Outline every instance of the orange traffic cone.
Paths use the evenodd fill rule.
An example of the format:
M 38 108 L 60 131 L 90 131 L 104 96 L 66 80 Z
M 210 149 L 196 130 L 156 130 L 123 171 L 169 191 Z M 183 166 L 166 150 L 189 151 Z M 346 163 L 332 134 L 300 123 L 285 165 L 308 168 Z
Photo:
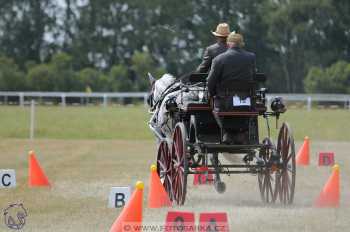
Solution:
M 324 187 L 319 196 L 314 203 L 315 208 L 316 207 L 339 207 L 340 195 L 340 176 L 339 165 L 335 164 L 332 169 L 332 173 Z
M 136 188 L 129 200 L 120 214 L 116 220 L 113 224 L 110 230 L 110 232 L 135 231 L 139 231 L 142 229 L 140 229 L 142 222 L 142 213 L 143 191 L 144 185 L 142 181 L 138 181 L 136 184 Z
M 310 142 L 308 137 L 306 136 L 304 140 L 304 142 L 302 146 L 298 152 L 296 158 L 296 164 L 298 165 L 302 165 L 306 166 L 309 165 L 309 160 L 310 148 L 309 144 Z
M 151 172 L 149 189 L 148 202 L 148 207 L 151 208 L 158 208 L 170 206 L 172 205 L 167 193 L 164 188 L 162 184 L 158 174 L 156 165 L 152 165 L 151 168 Z
M 43 171 L 35 157 L 35 155 L 34 151 L 30 151 L 29 154 L 29 178 L 28 183 L 30 187 L 43 186 L 49 186 L 50 188 L 50 183 L 49 183 L 48 179 Z

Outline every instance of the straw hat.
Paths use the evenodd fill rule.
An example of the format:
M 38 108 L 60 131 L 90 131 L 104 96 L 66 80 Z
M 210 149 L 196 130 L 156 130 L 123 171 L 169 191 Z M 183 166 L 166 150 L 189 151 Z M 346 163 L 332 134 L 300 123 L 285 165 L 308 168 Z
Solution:
M 231 33 L 230 33 L 227 39 L 227 43 L 233 43 L 237 46 L 242 48 L 243 47 L 245 46 L 244 39 L 242 35 L 238 33 L 233 32 Z
M 212 33 L 214 36 L 221 37 L 227 37 L 230 33 L 230 29 L 228 24 L 226 23 L 221 23 L 217 25 L 216 31 L 212 31 Z

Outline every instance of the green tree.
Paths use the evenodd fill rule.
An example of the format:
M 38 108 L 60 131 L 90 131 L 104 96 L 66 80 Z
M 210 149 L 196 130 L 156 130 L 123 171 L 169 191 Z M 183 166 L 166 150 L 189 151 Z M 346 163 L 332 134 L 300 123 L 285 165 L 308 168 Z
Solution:
M 264 12 L 266 13 L 264 19 L 267 26 L 268 24 L 268 40 L 269 44 L 278 55 L 278 58 L 273 65 L 279 64 L 284 78 L 285 90 L 288 92 L 303 92 L 303 81 L 309 68 L 316 65 L 328 65 L 335 61 L 334 57 L 339 57 L 337 48 L 332 42 L 332 38 L 328 32 L 334 25 L 334 18 L 337 13 L 333 5 L 331 0 L 295 0 L 293 1 L 283 0 L 277 1 L 268 1 L 265 5 Z
M 53 71 L 53 76 L 55 83 L 55 90 L 58 91 L 71 91 L 78 90 L 79 88 L 79 82 L 77 77 L 73 69 L 73 58 L 69 55 L 65 53 L 61 52 L 54 55 L 51 60 L 49 64 Z
M 95 92 L 107 91 L 109 90 L 108 81 L 108 77 L 99 71 L 95 69 L 91 68 L 86 68 L 82 70 L 81 70 L 78 75 L 82 90 L 90 89 Z
M 35 65 L 31 63 L 27 65 L 28 71 L 28 78 L 30 85 L 30 90 L 45 91 L 76 91 L 81 90 L 81 86 L 77 77 L 77 76 L 72 68 L 72 57 L 64 53 L 58 53 L 53 56 L 51 61 L 46 64 L 41 64 Z
M 45 40 L 45 34 L 50 34 L 53 39 L 54 35 L 53 30 L 56 24 L 54 11 L 55 13 L 56 4 L 50 0 L 28 0 L 24 1 L 20 0 L 3 0 L 0 4 L 0 52 L 1 52 L 14 59 L 19 66 L 23 68 L 27 60 L 32 60 L 38 63 L 42 61 L 42 58 L 48 55 L 51 51 L 49 41 Z
M 34 91 L 52 91 L 56 90 L 55 85 L 54 75 L 54 71 L 51 66 L 52 65 L 44 64 L 38 64 L 40 65 L 31 66 L 33 67 L 28 70 L 27 78 L 29 82 L 29 90 Z
M 305 80 L 304 80 L 306 92 L 311 93 L 350 93 L 350 86 L 349 88 L 350 80 L 350 64 L 344 61 L 340 61 L 336 63 L 325 69 L 323 69 L 316 67 L 312 67 L 309 71 L 307 76 Z
M 29 73 L 38 64 L 48 64 L 37 68 L 53 70 L 53 79 L 52 90 L 73 91 L 82 88 L 79 78 L 80 70 L 87 68 L 96 69 L 104 84 L 96 84 L 92 90 L 97 91 L 122 89 L 126 91 L 131 85 L 133 91 L 145 90 L 148 85 L 144 74 L 149 71 L 158 76 L 166 71 L 178 76 L 193 70 L 200 62 L 204 48 L 216 41 L 210 32 L 221 22 L 228 22 L 233 30 L 243 33 L 247 50 L 257 53 L 257 68 L 268 75 L 268 86 L 272 92 L 304 92 L 303 81 L 311 67 L 327 67 L 339 60 L 350 61 L 350 0 L 222 0 L 218 1 L 208 0 L 154 0 L 150 1 L 112 0 L 91 0 L 87 1 L 71 0 L 52 1 L 48 0 L 0 0 L 0 53 L 14 60 L 21 71 Z M 127 75 L 122 74 L 125 70 L 110 70 L 119 65 L 126 65 Z M 116 77 L 127 76 L 125 83 Z
M 10 91 L 25 90 L 27 85 L 24 73 L 20 72 L 18 68 L 17 64 L 15 64 L 13 60 L 9 58 L 1 56 L 0 57 L 0 90 L 3 91 Z
M 157 68 L 155 63 L 149 52 L 140 52 L 136 51 L 132 57 L 131 60 L 132 64 L 131 68 L 134 72 L 136 76 L 136 81 L 137 90 L 142 91 L 146 91 L 149 87 L 149 83 L 147 75 L 148 71 L 149 72 L 156 76 L 159 76 L 165 72 L 163 68 Z
M 135 90 L 133 83 L 128 74 L 128 70 L 124 65 L 120 64 L 112 67 L 109 73 L 109 83 L 110 89 L 111 91 L 115 91 L 124 92 L 131 91 Z

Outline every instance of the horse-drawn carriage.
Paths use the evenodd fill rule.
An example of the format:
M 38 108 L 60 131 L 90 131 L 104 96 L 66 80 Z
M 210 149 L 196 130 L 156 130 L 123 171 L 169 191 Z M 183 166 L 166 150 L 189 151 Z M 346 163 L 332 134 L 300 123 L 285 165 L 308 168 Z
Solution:
M 158 104 L 153 105 L 152 114 L 156 114 L 156 108 L 161 106 L 160 101 L 167 101 L 163 104 L 171 121 L 171 133 L 167 135 L 156 128 L 153 116 L 149 124 L 151 129 L 157 137 L 159 142 L 157 157 L 157 170 L 170 199 L 180 205 L 184 204 L 186 197 L 188 174 L 213 174 L 215 189 L 220 193 L 225 191 L 226 185 L 221 181 L 220 174 L 239 174 L 248 173 L 257 175 L 261 199 L 267 203 L 273 203 L 278 200 L 283 204 L 291 204 L 294 198 L 295 178 L 296 173 L 294 140 L 290 127 L 285 122 L 280 127 L 276 146 L 270 138 L 269 117 L 276 117 L 276 128 L 279 115 L 285 112 L 285 108 L 280 98 L 273 99 L 271 105 L 272 112 L 267 110 L 266 89 L 262 88 L 258 89 L 260 85 L 264 83 L 266 78 L 264 74 L 257 74 L 253 80 L 244 82 L 234 81 L 225 84 L 226 90 L 224 96 L 220 96 L 222 100 L 222 106 L 219 108 L 215 106 L 213 98 L 208 96 L 206 81 L 206 74 L 192 74 L 186 82 L 178 82 L 176 88 L 178 92 L 177 101 L 172 98 L 164 99 L 166 95 L 174 91 L 168 88 L 158 102 Z M 258 118 L 265 119 L 267 127 L 267 137 L 259 141 L 259 123 L 264 122 Z M 238 156 L 244 157 L 241 162 L 232 162 L 223 164 L 221 155 Z M 228 143 L 223 141 L 222 136 L 223 130 L 229 131 L 232 136 L 232 142 Z M 184 101 L 184 95 L 196 93 L 197 99 Z

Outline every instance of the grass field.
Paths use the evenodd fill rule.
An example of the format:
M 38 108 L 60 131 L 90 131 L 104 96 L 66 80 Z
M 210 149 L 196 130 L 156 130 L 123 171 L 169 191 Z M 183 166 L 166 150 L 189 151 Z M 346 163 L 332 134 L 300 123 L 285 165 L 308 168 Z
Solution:
M 29 134 L 29 108 L 0 106 L 0 169 L 16 169 L 17 187 L 13 189 L 0 189 L 0 211 L 10 204 L 22 202 L 28 211 L 27 221 L 23 231 L 87 231 L 107 231 L 121 210 L 107 208 L 107 200 L 110 188 L 114 186 L 134 185 L 137 180 L 145 181 L 145 205 L 147 202 L 149 167 L 155 161 L 156 146 L 152 135 L 148 130 L 146 123 L 148 119 L 146 108 L 141 106 L 108 108 L 92 107 L 38 107 L 36 111 L 36 139 L 32 141 L 26 139 Z M 260 200 L 256 176 L 248 175 L 240 175 L 222 176 L 227 185 L 227 191 L 223 194 L 217 194 L 212 186 L 192 187 L 192 177 L 190 177 L 186 205 L 182 207 L 173 207 L 173 210 L 193 211 L 197 213 L 207 211 L 227 211 L 231 231 L 347 231 L 350 226 L 350 153 L 350 140 L 349 119 L 350 111 L 334 110 L 314 110 L 310 112 L 302 110 L 290 110 L 283 116 L 281 121 L 288 121 L 294 129 L 298 149 L 304 136 L 308 135 L 311 139 L 311 166 L 297 168 L 297 178 L 295 203 L 290 207 L 272 206 L 265 206 Z M 319 193 L 330 174 L 330 168 L 317 166 L 318 151 L 334 151 L 341 168 L 341 206 L 337 209 L 316 209 L 312 207 L 313 200 Z M 39 161 L 52 184 L 52 188 L 31 188 L 27 187 L 28 158 L 27 154 L 29 150 L 35 150 Z M 164 224 L 167 209 L 150 209 L 144 208 L 144 222 L 149 223 L 157 223 Z M 11 231 L 4 225 L 2 214 L 0 214 L 0 231 Z M 271 128 L 275 124 L 271 120 Z
M 35 138 L 65 139 L 153 139 L 153 136 L 149 130 L 147 124 L 149 117 L 146 107 L 140 106 L 133 106 L 129 107 L 110 107 L 106 108 L 98 107 L 36 107 L 36 123 Z M 350 114 L 350 110 L 314 110 L 310 111 L 293 109 L 281 116 L 280 122 L 287 121 L 293 129 L 296 140 L 302 140 L 306 134 L 312 139 L 319 140 L 350 141 L 350 128 L 349 124 Z M 29 138 L 29 107 L 24 108 L 15 106 L 0 106 L 0 138 Z M 260 124 L 262 136 L 266 133 L 266 124 L 262 119 Z M 270 121 L 272 132 L 275 132 L 275 120 Z

